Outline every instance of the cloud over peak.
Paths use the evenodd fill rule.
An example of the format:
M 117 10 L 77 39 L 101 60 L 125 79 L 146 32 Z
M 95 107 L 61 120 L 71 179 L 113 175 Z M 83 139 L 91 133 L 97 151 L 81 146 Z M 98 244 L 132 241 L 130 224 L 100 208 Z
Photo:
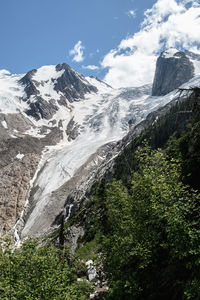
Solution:
M 69 51 L 69 55 L 74 57 L 73 58 L 72 60 L 78 63 L 78 62 L 82 62 L 84 60 L 83 51 L 85 48 L 82 44 L 82 43 L 83 42 L 79 41 L 75 44 L 74 48 Z
M 200 48 L 200 4 L 193 0 L 192 1 L 158 0 L 153 6 L 152 8 L 145 11 L 143 20 L 140 31 L 136 33 L 132 36 L 122 40 L 116 49 L 111 50 L 104 58 L 102 62 L 102 67 L 109 69 L 104 79 L 109 84 L 116 87 L 137 86 L 153 82 L 154 72 L 157 55 L 162 51 L 170 47 L 175 47 L 179 49 L 185 48 L 191 51 L 195 49 L 199 52 Z
M 98 66 L 94 65 L 90 65 L 84 66 L 83 64 L 82 68 L 84 69 L 93 70 L 97 70 L 100 68 Z

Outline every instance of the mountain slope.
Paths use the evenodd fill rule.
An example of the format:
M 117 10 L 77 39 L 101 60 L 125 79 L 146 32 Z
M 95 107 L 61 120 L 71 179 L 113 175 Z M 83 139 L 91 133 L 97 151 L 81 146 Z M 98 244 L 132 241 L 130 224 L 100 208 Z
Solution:
M 54 66 L 46 66 L 39 69 L 30 71 L 26 75 L 10 76 L 2 73 L 0 80 L 0 99 L 2 110 L 0 115 L 1 139 L 1 164 L 2 183 L 0 187 L 2 208 L 1 221 L 1 229 L 2 233 L 15 230 L 15 239 L 19 241 L 19 232 L 23 237 L 40 235 L 52 230 L 56 225 L 55 219 L 62 213 L 67 220 L 81 205 L 82 197 L 90 188 L 99 170 L 103 170 L 107 163 L 121 151 L 121 144 L 128 142 L 137 125 L 146 119 L 150 113 L 165 105 L 177 97 L 176 90 L 164 96 L 151 97 L 151 85 L 136 88 L 114 89 L 96 78 L 90 77 L 85 78 L 65 64 Z M 199 77 L 197 76 L 183 86 L 199 84 Z M 10 186 L 10 181 L 16 182 Z M 118 143 L 123 137 L 123 141 Z
M 199 259 L 200 255 L 199 244 L 200 207 L 199 203 L 200 195 L 199 175 L 200 171 L 199 159 L 200 155 L 200 133 L 199 129 L 200 121 L 200 104 L 194 107 L 195 100 L 193 96 L 191 99 L 181 99 L 168 104 L 149 116 L 149 120 L 145 120 L 142 129 L 140 124 L 136 127 L 137 131 L 132 134 L 132 140 L 127 147 L 122 148 L 120 154 L 112 162 L 112 169 L 95 183 L 86 203 L 80 212 L 76 214 L 72 220 L 66 224 L 65 237 L 66 243 L 71 229 L 82 227 L 83 236 L 79 235 L 78 248 L 75 257 L 85 253 L 90 256 L 95 255 L 88 245 L 95 245 L 97 260 L 102 257 L 110 288 L 105 299 L 172 299 L 176 300 L 183 299 L 199 299 Z M 152 148 L 144 144 L 145 139 Z

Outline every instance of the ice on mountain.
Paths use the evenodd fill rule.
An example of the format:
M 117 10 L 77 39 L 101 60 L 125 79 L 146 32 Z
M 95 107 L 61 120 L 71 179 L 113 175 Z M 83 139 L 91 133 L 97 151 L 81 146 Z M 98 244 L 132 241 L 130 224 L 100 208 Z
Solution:
M 56 80 L 57 78 L 61 77 L 64 72 L 64 70 L 58 71 L 56 70 L 56 66 L 54 65 L 47 65 L 49 66 L 44 66 L 36 70 L 38 71 L 34 74 L 32 79 L 40 83 L 43 82 L 47 81 L 51 81 L 52 79 Z
M 18 153 L 16 156 L 17 159 L 21 160 L 24 156 L 24 154 Z
M 87 81 L 92 85 L 96 86 L 99 92 L 103 93 L 110 92 L 112 89 L 113 88 L 106 83 L 102 81 L 95 77 L 89 76 L 91 77 L 86 77 Z
M 8 113 L 16 113 L 17 111 L 21 111 L 25 110 L 28 106 L 27 104 L 20 100 L 23 96 L 24 92 L 23 87 L 22 87 L 18 84 L 18 80 L 24 75 L 10 75 L 9 71 L 4 70 L 0 70 L 0 109 L 3 113 L 7 114 Z
M 196 75 L 200 74 L 200 59 L 199 61 L 197 60 L 191 60 L 191 62 L 192 62 L 194 66 L 194 70 L 195 74 Z

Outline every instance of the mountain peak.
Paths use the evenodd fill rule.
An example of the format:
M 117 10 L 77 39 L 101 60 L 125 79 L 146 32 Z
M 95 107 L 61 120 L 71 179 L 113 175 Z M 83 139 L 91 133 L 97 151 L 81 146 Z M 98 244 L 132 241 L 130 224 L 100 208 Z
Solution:
M 67 102 L 79 101 L 80 99 L 84 99 L 85 94 L 93 92 L 95 93 L 99 90 L 95 86 L 89 83 L 84 76 L 74 70 L 66 63 L 61 63 L 63 64 L 43 66 L 37 69 L 34 69 L 30 71 L 23 77 L 19 80 L 20 84 L 24 86 L 25 96 L 24 94 L 23 100 L 29 104 L 30 108 L 26 112 L 27 114 L 32 116 L 39 121 L 40 118 L 51 119 L 56 112 L 59 108 L 59 105 L 67 106 Z
M 66 63 L 62 63 L 58 64 L 54 67 L 56 67 L 56 71 L 67 70 L 73 70 L 70 65 L 69 65 Z
M 54 65 L 46 65 L 48 66 L 43 66 L 36 70 L 36 72 L 32 77 L 32 79 L 38 82 L 45 81 L 53 79 L 57 79 L 58 78 L 63 74 L 64 70 L 57 70 L 56 66 Z
M 177 50 L 176 48 L 169 48 L 169 49 L 161 53 L 157 60 L 156 66 L 156 70 L 153 85 L 152 92 L 152 96 L 163 96 L 176 89 L 183 84 L 190 80 L 195 74 L 195 69 L 193 61 L 187 56 L 185 52 Z

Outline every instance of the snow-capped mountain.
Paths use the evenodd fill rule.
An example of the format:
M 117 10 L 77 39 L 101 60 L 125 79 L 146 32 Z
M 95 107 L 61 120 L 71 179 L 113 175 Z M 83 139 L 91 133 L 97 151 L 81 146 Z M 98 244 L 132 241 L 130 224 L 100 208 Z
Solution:
M 177 97 L 175 90 L 164 96 L 151 96 L 152 85 L 148 85 L 136 88 L 114 89 L 105 83 L 94 77 L 85 77 L 75 71 L 66 64 L 60 64 L 56 66 L 46 66 L 31 71 L 24 75 L 11 75 L 4 71 L 0 71 L 0 158 L 0 200 L 1 214 L 0 219 L 1 233 L 15 231 L 15 240 L 19 240 L 19 234 L 23 237 L 40 235 L 49 231 L 56 223 L 56 218 L 63 212 L 67 219 L 73 211 L 78 208 L 85 193 L 89 189 L 97 174 L 120 150 L 119 141 L 129 133 L 134 131 L 135 126 L 145 119 L 148 114 L 155 111 Z M 191 65 L 192 74 L 185 86 L 196 85 L 200 84 L 200 76 L 195 76 L 194 70 L 197 70 L 199 56 L 191 53 L 185 54 Z M 181 54 L 171 50 L 160 55 L 169 63 L 171 69 L 171 55 L 176 61 L 183 62 Z M 163 83 L 170 76 L 168 72 L 162 75 Z

